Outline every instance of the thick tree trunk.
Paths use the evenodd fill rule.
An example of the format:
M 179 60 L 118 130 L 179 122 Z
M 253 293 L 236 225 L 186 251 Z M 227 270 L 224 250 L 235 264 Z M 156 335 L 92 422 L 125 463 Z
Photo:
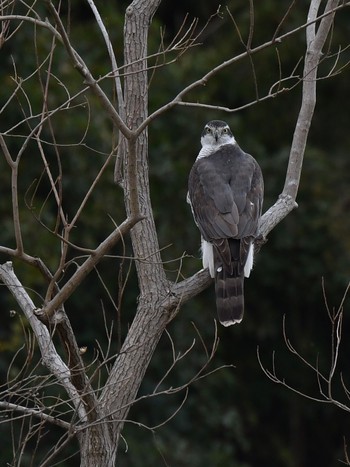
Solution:
M 153 296 L 149 301 L 142 303 L 139 307 L 136 315 L 120 353 L 110 375 L 109 381 L 114 381 L 106 386 L 101 398 L 105 410 L 111 417 L 115 421 L 114 425 L 117 431 L 118 440 L 128 413 L 137 396 L 141 383 L 155 349 L 169 318 L 163 311 L 162 307 L 154 303 Z
M 112 369 L 100 399 L 99 408 L 106 418 L 94 426 L 82 431 L 79 435 L 82 457 L 81 467 L 115 466 L 119 437 L 129 410 L 134 401 L 153 353 L 169 319 L 169 315 L 163 311 L 164 298 L 168 292 L 169 286 L 162 266 L 149 191 L 148 166 L 148 134 L 146 129 L 136 138 L 122 141 L 124 169 L 124 182 L 125 202 L 128 215 L 133 214 L 141 214 L 144 219 L 133 227 L 131 234 L 140 291 L 138 310 L 118 357 Z M 124 95 L 126 123 L 131 130 L 135 130 L 147 116 L 148 108 L 147 51 L 148 30 L 153 16 L 161 0 L 134 0 L 126 10 L 124 33 L 124 56 L 126 65 L 124 83 Z
M 164 306 L 164 300 L 169 292 L 169 283 L 166 278 L 162 264 L 150 199 L 148 171 L 148 133 L 146 128 L 136 139 L 125 142 L 124 167 L 124 181 L 125 201 L 127 213 L 138 211 L 145 218 L 133 227 L 131 236 L 137 271 L 140 292 L 137 312 L 101 397 L 101 402 L 105 411 L 115 420 L 114 425 L 119 436 L 130 408 L 136 397 L 145 373 L 158 342 L 170 317 Z M 124 95 L 126 122 L 130 130 L 136 130 L 148 114 L 147 44 L 149 24 L 161 0 L 134 0 L 126 11 L 124 37 L 125 44 L 124 51 L 125 63 L 129 65 L 125 68 Z M 136 168 L 135 178 L 131 176 L 134 168 Z M 136 193 L 136 204 L 134 197 Z
M 112 436 L 112 431 L 108 426 L 108 420 L 106 420 L 102 423 L 98 423 L 91 425 L 85 429 L 82 429 L 77 435 L 80 447 L 81 457 L 81 462 L 80 467 L 114 467 L 116 464 L 116 455 L 117 447 L 116 438 Z

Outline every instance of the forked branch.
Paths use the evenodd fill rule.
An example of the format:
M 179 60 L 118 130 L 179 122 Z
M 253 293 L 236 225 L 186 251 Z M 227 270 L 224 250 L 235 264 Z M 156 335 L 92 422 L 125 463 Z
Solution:
M 262 217 L 260 225 L 260 233 L 264 237 L 292 210 L 297 206 L 296 201 L 300 180 L 305 150 L 316 102 L 317 73 L 323 48 L 334 20 L 335 12 L 340 0 L 328 0 L 324 13 L 322 15 L 318 15 L 320 4 L 320 0 L 313 0 L 310 5 L 306 30 L 307 49 L 305 54 L 302 91 L 302 103 L 296 124 L 291 147 L 284 187 L 282 193 L 277 201 Z M 317 32 L 316 31 L 316 22 L 318 17 L 322 17 Z
M 43 363 L 56 378 L 60 384 L 64 387 L 72 401 L 81 420 L 87 420 L 87 415 L 79 394 L 77 390 L 71 382 L 71 376 L 70 371 L 57 352 L 47 327 L 37 319 L 34 312 L 36 308 L 34 304 L 15 274 L 12 267 L 12 263 L 8 262 L 0 266 L 0 280 L 4 283 L 15 298 L 22 310 L 31 326 L 36 337 L 41 352 Z
M 287 383 L 286 378 L 281 378 L 278 373 L 276 367 L 276 356 L 273 352 L 271 368 L 270 370 L 262 362 L 259 348 L 257 349 L 258 361 L 265 375 L 275 383 L 280 384 L 290 390 L 305 398 L 315 401 L 334 405 L 347 412 L 350 412 L 350 404 L 341 401 L 333 395 L 334 391 L 334 384 L 339 383 L 343 389 L 346 399 L 350 401 L 350 392 L 343 379 L 343 374 L 338 370 L 339 354 L 340 356 L 343 329 L 344 309 L 344 303 L 350 289 L 350 282 L 345 291 L 340 304 L 336 311 L 330 311 L 328 306 L 323 283 L 324 302 L 331 325 L 331 348 L 330 363 L 328 371 L 320 370 L 319 357 L 316 358 L 316 363 L 312 363 L 304 357 L 292 344 L 287 335 L 285 317 L 283 321 L 283 334 L 285 343 L 288 350 L 291 354 L 297 358 L 300 362 L 314 373 L 317 383 L 319 395 L 311 394 L 304 392 L 302 388 L 297 388 L 293 384 Z
M 274 205 L 267 210 L 261 218 L 259 228 L 260 238 L 258 248 L 263 243 L 269 232 L 293 210 L 297 207 L 296 199 L 301 175 L 304 155 L 309 131 L 316 102 L 317 71 L 323 48 L 334 20 L 334 16 L 340 0 L 328 0 L 324 13 L 318 16 L 321 0 L 313 0 L 310 5 L 308 18 L 304 27 L 306 28 L 307 46 L 304 61 L 302 96 L 302 104 L 296 124 L 290 152 L 289 161 L 283 191 Z M 208 271 L 203 269 L 193 276 L 175 285 L 167 299 L 169 308 L 176 309 L 175 304 L 184 302 L 206 288 L 211 282 Z M 200 80 L 181 91 L 178 95 L 168 106 L 172 106 L 181 101 L 183 95 L 187 93 L 192 88 L 204 83 L 214 74 L 230 63 L 230 64 L 242 57 L 238 56 L 212 70 Z M 248 51 L 254 53 L 272 44 L 267 43 Z M 316 33 L 316 23 L 321 17 L 320 24 Z M 163 110 L 159 109 L 149 119 L 155 118 L 156 114 Z M 281 40 L 286 34 L 278 39 Z M 246 51 L 243 55 L 248 55 Z

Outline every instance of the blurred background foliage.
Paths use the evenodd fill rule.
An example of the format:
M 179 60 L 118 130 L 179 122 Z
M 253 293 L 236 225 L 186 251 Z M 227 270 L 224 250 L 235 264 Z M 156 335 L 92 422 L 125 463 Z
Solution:
M 331 358 L 331 329 L 321 288 L 323 279 L 330 308 L 338 307 L 350 277 L 350 195 L 349 70 L 345 68 L 342 73 L 319 81 L 317 106 L 310 133 L 298 200 L 299 207 L 274 230 L 257 258 L 253 276 L 246 283 L 246 316 L 240 327 L 218 329 L 219 345 L 208 371 L 228 366 L 192 384 L 188 392 L 143 399 L 133 407 L 124 431 L 125 445 L 121 444 L 119 465 L 124 467 L 173 466 L 297 467 L 313 465 L 331 467 L 344 458 L 344 444 L 350 441 L 349 425 L 350 415 L 331 405 L 306 400 L 279 385 L 274 385 L 261 370 L 257 357 L 257 347 L 264 365 L 271 369 L 273 352 L 278 376 L 302 392 L 319 397 L 317 376 L 286 349 L 283 337 L 283 320 L 285 316 L 287 335 L 300 354 L 327 372 Z M 212 118 L 227 120 L 242 148 L 257 157 L 265 177 L 265 210 L 271 205 L 282 191 L 289 150 L 301 99 L 298 85 L 289 92 L 234 113 L 180 106 L 151 123 L 149 156 L 152 203 L 164 260 L 171 279 L 186 277 L 200 268 L 198 234 L 186 201 L 187 177 L 200 146 L 199 140 L 203 125 Z M 62 172 L 63 210 L 71 219 L 97 173 L 116 143 L 111 125 L 94 97 L 87 90 L 74 99 L 69 108 L 55 114 L 51 119 L 57 150 L 48 124 L 43 131 L 45 152 L 55 177 Z M 116 352 L 133 316 L 138 293 L 132 261 L 120 257 L 132 255 L 128 241 L 106 257 L 65 305 L 81 346 L 88 346 L 84 357 L 87 364 L 96 357 L 99 348 L 107 350 L 106 329 L 114 325 L 110 353 Z M 0 115 L 1 132 L 13 128 L 6 140 L 13 155 L 21 148 L 22 136 L 30 131 L 22 119 L 31 113 L 30 126 L 36 125 L 43 105 L 42 87 L 45 83 L 52 40 L 48 32 L 23 23 L 12 39 L 0 49 L 0 104 L 2 108 L 16 87 L 14 77 L 23 79 L 23 89 L 30 98 L 30 107 L 24 92 L 6 106 Z M 301 74 L 305 40 L 302 31 L 253 57 L 255 82 L 249 60 L 239 61 L 190 94 L 188 100 L 236 108 L 265 94 L 281 75 Z M 215 300 L 212 287 L 183 307 L 161 340 L 145 378 L 140 395 L 150 394 L 172 364 L 172 344 L 179 355 L 194 345 L 163 382 L 160 389 L 178 386 L 191 379 L 205 362 L 205 347 L 210 348 L 214 339 Z M 183 88 L 226 59 L 244 51 L 225 4 L 200 36 L 201 43 L 169 65 L 155 69 L 150 86 L 150 112 L 171 99 Z M 53 230 L 57 219 L 55 204 L 36 144 L 31 143 L 22 155 L 20 175 L 20 206 L 25 248 L 32 256 L 40 256 L 52 270 L 57 267 L 60 243 L 41 223 Z M 122 191 L 113 184 L 113 166 L 111 162 L 92 195 L 74 231 L 72 240 L 82 247 L 94 247 L 124 218 Z M 64 14 L 72 42 L 97 78 L 109 72 L 108 55 L 86 2 L 76 0 Z M 167 43 L 173 38 L 188 12 L 188 23 L 196 16 L 202 26 L 217 10 L 220 2 L 163 1 L 153 21 L 149 41 L 150 54 L 157 52 L 162 35 Z M 7 291 L 1 288 L 0 367 L 1 383 L 5 381 L 11 360 L 13 372 L 24 359 L 18 351 L 28 330 L 10 310 L 17 308 Z M 56 43 L 50 82 L 48 106 L 52 109 L 82 89 L 81 77 L 72 69 L 63 47 Z M 284 0 L 255 2 L 253 47 L 270 39 L 291 3 Z M 3 156 L 0 160 L 0 245 L 14 247 L 10 194 L 10 172 Z M 115 47 L 118 60 L 122 63 L 123 14 L 129 1 L 117 2 L 100 1 L 98 5 Z M 31 268 L 15 260 L 15 269 L 39 307 L 45 287 L 41 277 Z M 348 44 L 350 24 L 344 11 L 337 16 L 330 51 L 333 55 Z M 249 32 L 249 1 L 228 1 L 227 6 L 245 40 Z M 287 19 L 278 30 L 281 34 L 305 22 L 308 2 L 295 2 Z M 345 312 L 344 337 L 339 364 L 345 383 L 350 383 L 348 319 Z M 11 433 L 7 424 L 0 425 L 2 462 L 12 459 Z M 49 444 L 63 434 L 52 426 L 37 449 L 38 459 L 44 457 Z M 58 465 L 66 467 L 78 465 L 74 445 L 63 452 Z M 70 277 L 81 254 L 71 251 L 72 262 L 62 281 Z M 327 76 L 335 60 L 325 60 L 320 69 L 320 77 Z M 111 79 L 104 79 L 103 88 L 114 99 Z M 340 55 L 338 69 L 349 60 L 349 50 Z M 21 465 L 31 465 L 30 445 Z M 346 403 L 344 393 L 338 385 L 334 393 Z M 127 283 L 122 297 L 119 291 L 119 283 Z M 164 424 L 185 400 L 183 408 Z M 134 421 L 149 427 L 161 426 L 151 431 Z M 36 74 L 37 63 L 44 63 Z M 1 262 L 10 259 L 1 254 Z

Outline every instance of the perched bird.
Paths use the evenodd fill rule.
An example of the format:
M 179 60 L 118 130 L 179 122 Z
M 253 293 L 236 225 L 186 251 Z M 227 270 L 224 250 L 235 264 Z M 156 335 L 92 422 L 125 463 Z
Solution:
M 262 209 L 264 184 L 261 170 L 256 160 L 239 147 L 227 123 L 219 120 L 213 120 L 206 124 L 201 136 L 201 149 L 192 168 L 189 176 L 187 200 L 190 204 L 195 222 L 201 233 L 202 259 L 204 268 L 208 268 L 211 276 L 215 279 L 216 303 L 219 320 L 225 327 L 242 321 L 244 311 L 244 277 L 249 277 L 253 265 L 254 249 L 254 241 L 258 234 L 258 224 Z

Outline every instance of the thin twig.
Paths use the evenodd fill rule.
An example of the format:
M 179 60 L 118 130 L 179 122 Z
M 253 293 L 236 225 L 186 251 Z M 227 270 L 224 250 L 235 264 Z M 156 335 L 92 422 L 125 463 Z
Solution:
M 58 426 L 64 429 L 69 430 L 73 427 L 71 424 L 54 416 L 46 414 L 41 410 L 33 408 L 23 406 L 3 401 L 0 401 L 0 407 L 6 411 L 16 411 L 21 413 L 26 417 L 30 416 L 34 416 L 44 421 Z

